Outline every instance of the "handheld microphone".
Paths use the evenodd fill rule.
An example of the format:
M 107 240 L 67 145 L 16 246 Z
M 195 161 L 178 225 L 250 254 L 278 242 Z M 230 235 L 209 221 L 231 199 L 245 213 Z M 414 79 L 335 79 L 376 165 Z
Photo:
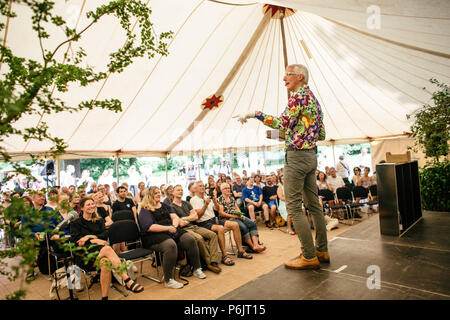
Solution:
M 59 231 L 60 229 L 64 229 L 68 223 L 69 223 L 74 220 L 78 217 L 78 213 L 76 211 L 72 211 L 70 212 L 69 212 L 65 219 L 58 224 L 55 229 L 55 231 Z

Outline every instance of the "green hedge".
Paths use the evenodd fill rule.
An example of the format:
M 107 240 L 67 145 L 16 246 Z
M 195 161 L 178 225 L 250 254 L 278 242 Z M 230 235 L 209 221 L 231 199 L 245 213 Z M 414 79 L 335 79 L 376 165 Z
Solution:
M 450 161 L 446 160 L 442 162 L 429 162 L 424 167 L 419 170 L 420 187 L 422 202 L 422 208 L 426 210 L 437 211 L 443 211 L 450 212 Z

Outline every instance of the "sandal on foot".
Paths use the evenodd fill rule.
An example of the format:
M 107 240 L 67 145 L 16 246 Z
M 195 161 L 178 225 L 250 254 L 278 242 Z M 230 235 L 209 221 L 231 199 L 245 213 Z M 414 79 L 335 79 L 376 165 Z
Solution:
M 240 253 L 239 251 L 237 257 L 239 258 L 252 259 L 253 257 L 245 252 L 246 251 L 241 251 Z
M 224 264 L 228 266 L 233 266 L 235 264 L 234 261 L 227 256 L 224 256 L 221 261 L 223 265 Z
M 129 288 L 127 285 L 127 283 L 130 281 L 132 281 L 130 277 L 128 277 L 125 281 L 124 279 L 125 288 L 130 291 L 134 293 L 139 293 L 145 290 L 143 286 L 138 284 L 134 282 L 133 283 Z M 140 287 L 139 289 L 137 288 Z

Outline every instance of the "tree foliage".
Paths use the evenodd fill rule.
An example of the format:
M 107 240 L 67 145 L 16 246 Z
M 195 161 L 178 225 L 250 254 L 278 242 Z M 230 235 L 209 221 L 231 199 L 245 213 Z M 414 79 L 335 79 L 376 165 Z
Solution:
M 142 57 L 154 58 L 155 54 L 164 55 L 168 54 L 166 41 L 171 38 L 172 32 L 163 32 L 159 36 L 155 35 L 150 19 L 151 9 L 139 0 L 116 0 L 100 6 L 95 10 L 85 13 L 90 23 L 78 29 L 72 27 L 60 16 L 53 12 L 55 2 L 46 0 L 23 0 L 18 2 L 27 6 L 32 12 L 32 28 L 39 41 L 40 61 L 29 59 L 15 55 L 12 49 L 0 43 L 0 63 L 3 67 L 0 82 L 0 142 L 11 135 L 18 135 L 23 137 L 25 141 L 32 139 L 52 141 L 49 153 L 55 155 L 63 153 L 67 146 L 63 139 L 49 135 L 47 124 L 42 120 L 37 126 L 20 129 L 15 124 L 24 115 L 37 115 L 41 116 L 65 111 L 74 112 L 86 109 L 100 108 L 117 112 L 121 111 L 121 102 L 114 98 L 101 100 L 93 99 L 83 101 L 76 106 L 69 105 L 62 99 L 54 96 L 54 91 L 63 93 L 68 91 L 71 84 L 76 84 L 85 87 L 105 79 L 112 73 L 120 73 L 136 59 Z M 89 52 L 76 44 L 92 26 L 107 16 L 114 16 L 126 35 L 126 42 L 114 52 L 110 53 L 108 62 L 105 70 L 96 70 L 84 62 Z M 54 25 L 64 32 L 65 39 L 53 48 L 46 48 L 43 41 L 51 37 L 47 30 Z M 0 1 L 0 14 L 11 19 L 18 18 L 7 1 Z M 58 53 L 69 46 L 72 50 L 67 50 L 62 56 L 62 60 L 57 60 Z M 10 159 L 6 151 L 1 149 L 5 162 Z M 0 26 L 0 31 L 4 30 L 6 26 L 4 22 Z M 133 28 L 135 19 L 138 27 Z
M 436 85 L 439 89 L 432 94 L 433 104 L 427 104 L 418 110 L 414 114 L 406 116 L 410 119 L 414 116 L 414 122 L 411 127 L 412 135 L 416 140 L 413 149 L 415 151 L 421 149 L 425 152 L 425 157 L 432 160 L 426 163 L 424 167 L 419 169 L 420 188 L 423 208 L 427 210 L 444 211 L 450 211 L 450 178 L 449 174 L 450 170 L 450 163 L 448 159 L 441 157 L 446 157 L 449 151 L 450 131 L 450 93 L 448 85 L 440 82 L 435 79 L 430 79 L 431 83 Z
M 152 58 L 156 55 L 167 56 L 167 41 L 172 37 L 172 31 L 155 34 L 151 18 L 151 10 L 144 2 L 137 0 L 116 0 L 110 1 L 85 14 L 88 22 L 84 26 L 73 27 L 61 16 L 55 13 L 55 1 L 45 0 L 14 0 L 0 2 L 0 33 L 4 34 L 8 19 L 27 19 L 17 15 L 14 11 L 16 7 L 26 8 L 31 13 L 31 28 L 30 32 L 34 32 L 38 40 L 38 46 L 32 50 L 39 53 L 40 59 L 32 59 L 20 56 L 5 42 L 0 43 L 0 144 L 13 135 L 22 137 L 26 141 L 35 140 L 51 142 L 51 147 L 43 156 L 52 158 L 65 152 L 67 145 L 63 139 L 51 135 L 44 120 L 32 127 L 19 128 L 17 124 L 20 119 L 29 115 L 40 116 L 41 120 L 44 115 L 65 112 L 77 112 L 88 109 L 99 108 L 119 113 L 122 109 L 121 101 L 113 97 L 106 98 L 102 100 L 90 99 L 75 105 L 68 104 L 63 98 L 74 86 L 87 87 L 105 79 L 111 74 L 120 73 L 138 58 Z M 25 206 L 22 198 L 11 198 L 3 193 L 3 199 L 8 199 L 0 210 L 0 229 L 5 230 L 5 237 L 14 236 L 20 240 L 15 248 L 0 251 L 0 274 L 8 276 L 11 281 L 15 281 L 23 273 L 31 269 L 39 247 L 38 240 L 30 236 L 30 225 L 41 223 L 45 218 L 42 213 Z M 86 61 L 91 52 L 77 44 L 88 35 L 87 31 L 97 24 L 102 23 L 107 16 L 114 17 L 124 33 L 125 39 L 123 45 L 118 44 L 118 49 L 110 53 L 105 69 L 97 70 L 95 66 L 89 66 Z M 29 170 L 14 163 L 14 172 L 7 176 L 7 180 L 19 174 L 25 174 L 31 182 L 33 178 Z M 20 264 L 9 270 L 5 265 L 5 259 L 20 257 Z M 22 225 L 21 229 L 13 228 L 9 221 L 17 221 L 24 217 L 31 223 Z M 25 295 L 22 285 L 19 290 L 7 297 L 9 299 L 22 299 Z M 0 147 L 1 160 L 10 161 L 11 157 L 5 147 Z M 59 39 L 62 34 L 63 40 L 53 47 L 46 47 L 47 39 Z M 53 211 L 51 215 L 58 215 L 58 211 Z M 61 34 L 54 33 L 55 27 Z
M 434 78 L 429 81 L 440 89 L 432 94 L 432 98 L 433 104 L 426 104 L 413 114 L 407 116 L 408 120 L 414 117 L 414 122 L 411 127 L 412 137 L 417 139 L 413 150 L 423 149 L 426 157 L 433 158 L 438 162 L 441 156 L 447 156 L 449 151 L 450 131 L 450 91 L 448 85 L 440 82 Z

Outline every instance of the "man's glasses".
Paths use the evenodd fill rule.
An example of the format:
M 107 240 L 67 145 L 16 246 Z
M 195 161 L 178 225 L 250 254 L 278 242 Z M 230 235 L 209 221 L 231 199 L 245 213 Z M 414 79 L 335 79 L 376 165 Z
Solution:
M 289 72 L 285 74 L 285 76 L 298 75 L 300 75 L 300 73 L 290 72 Z

